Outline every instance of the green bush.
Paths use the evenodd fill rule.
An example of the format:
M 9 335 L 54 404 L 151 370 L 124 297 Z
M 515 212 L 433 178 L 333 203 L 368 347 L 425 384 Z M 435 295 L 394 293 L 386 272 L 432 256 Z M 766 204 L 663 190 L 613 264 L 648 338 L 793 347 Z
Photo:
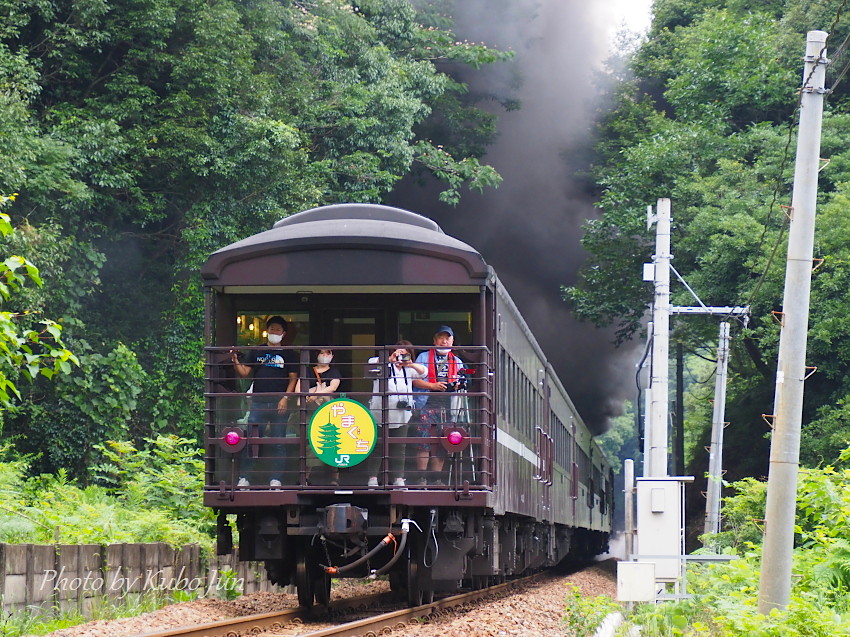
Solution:
M 61 469 L 54 475 L 46 474 L 33 478 L 25 478 L 29 459 L 17 456 L 9 445 L 0 449 L 0 511 L 0 543 L 88 543 L 163 542 L 173 546 L 196 543 L 211 552 L 215 525 L 212 512 L 202 505 L 203 462 L 194 443 L 172 436 L 162 436 L 148 442 L 148 448 L 139 450 L 129 443 L 109 442 L 100 449 L 108 461 L 95 468 L 98 484 L 82 487 Z
M 584 597 L 577 586 L 569 585 L 569 593 L 566 600 L 564 622 L 575 637 L 589 637 L 593 635 L 608 615 L 620 609 L 619 605 L 608 597 L 604 595 L 593 597 Z
M 747 478 L 731 485 L 738 494 L 724 499 L 724 532 L 705 539 L 739 555 L 738 559 L 722 564 L 691 564 L 688 568 L 688 591 L 694 598 L 680 602 L 638 606 L 629 617 L 630 622 L 641 626 L 643 635 L 721 636 L 776 637 L 829 637 L 850 634 L 850 512 L 850 461 L 850 447 L 842 452 L 834 465 L 799 471 L 792 590 L 787 610 L 762 615 L 757 610 L 766 488 L 766 483 Z

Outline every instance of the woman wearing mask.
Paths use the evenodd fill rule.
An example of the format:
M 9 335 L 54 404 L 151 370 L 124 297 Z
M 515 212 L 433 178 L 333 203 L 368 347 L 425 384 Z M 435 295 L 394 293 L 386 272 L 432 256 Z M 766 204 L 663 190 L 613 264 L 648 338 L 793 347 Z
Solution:
M 307 397 L 308 407 L 317 407 L 330 399 L 330 395 L 337 391 L 341 381 L 341 375 L 339 370 L 331 365 L 333 358 L 333 351 L 328 349 L 318 351 L 317 364 L 313 366 L 306 380 L 307 390 L 311 395 Z
M 307 404 L 308 420 L 315 410 L 329 400 L 340 385 L 341 379 L 340 371 L 331 365 L 333 358 L 333 351 L 328 348 L 318 351 L 316 364 L 310 368 L 304 381 L 305 390 L 309 393 L 306 400 Z M 312 456 L 308 456 L 307 464 L 308 468 L 308 484 L 328 484 L 334 486 L 339 485 L 339 471 L 326 465 Z

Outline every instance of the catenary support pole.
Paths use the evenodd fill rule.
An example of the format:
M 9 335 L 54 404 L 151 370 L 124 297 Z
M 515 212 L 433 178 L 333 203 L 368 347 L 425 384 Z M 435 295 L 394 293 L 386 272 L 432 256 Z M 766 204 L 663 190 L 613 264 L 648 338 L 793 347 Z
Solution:
M 720 502 L 723 471 L 722 467 L 726 390 L 729 351 L 730 327 L 728 322 L 721 321 L 719 331 L 719 341 L 717 355 L 717 367 L 713 411 L 711 440 L 709 451 L 709 459 L 706 514 L 704 533 L 718 533 L 720 529 Z
M 825 49 L 828 33 L 821 31 L 808 32 L 800 111 L 800 116 L 790 222 L 782 320 L 775 387 L 774 420 L 769 467 L 765 530 L 758 605 L 759 613 L 766 614 L 774 608 L 786 609 L 790 596 L 797 479 L 804 384 L 806 373 L 805 366 L 818 174 L 826 60 Z
M 672 256 L 670 250 L 671 218 L 671 199 L 661 198 L 657 200 L 656 253 L 653 257 L 655 293 L 653 307 L 653 329 L 651 378 L 650 387 L 651 395 L 648 418 L 644 458 L 644 477 L 666 477 L 668 473 L 669 357 L 670 281 L 670 263 Z

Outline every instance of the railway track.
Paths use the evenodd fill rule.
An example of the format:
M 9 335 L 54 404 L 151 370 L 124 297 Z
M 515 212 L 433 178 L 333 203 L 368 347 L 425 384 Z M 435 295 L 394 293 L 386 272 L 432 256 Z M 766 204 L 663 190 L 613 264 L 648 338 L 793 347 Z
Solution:
M 326 615 L 317 615 L 302 607 L 276 612 L 247 616 L 198 625 L 141 634 L 137 637 L 238 637 L 261 634 L 277 637 L 298 635 L 302 637 L 374 637 L 402 629 L 409 624 L 428 621 L 487 598 L 501 596 L 537 578 L 540 574 L 496 585 L 488 588 L 443 598 L 417 607 L 390 611 L 381 610 L 390 604 L 398 605 L 398 598 L 390 593 L 385 593 L 356 598 L 337 600 L 330 603 Z M 329 624 L 344 613 L 365 616 L 355 620 L 313 630 L 304 621 L 320 619 Z

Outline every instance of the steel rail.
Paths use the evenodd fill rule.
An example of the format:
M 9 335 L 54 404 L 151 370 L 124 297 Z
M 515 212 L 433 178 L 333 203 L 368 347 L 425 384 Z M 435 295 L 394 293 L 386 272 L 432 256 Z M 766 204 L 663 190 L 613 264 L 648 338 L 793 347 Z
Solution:
M 141 633 L 134 637 L 240 637 L 244 635 L 254 635 L 272 630 L 284 629 L 291 624 L 313 616 L 310 609 L 298 607 L 279 611 L 226 619 L 193 626 L 186 626 L 160 631 Z M 362 609 L 387 603 L 397 598 L 391 593 L 378 593 L 361 597 L 335 600 L 328 605 L 329 610 L 338 611 Z
M 410 624 L 436 617 L 447 615 L 456 609 L 471 603 L 518 588 L 522 584 L 531 581 L 540 575 L 532 576 L 496 585 L 492 587 L 451 596 L 420 606 L 387 613 L 375 617 L 358 620 L 330 628 L 307 633 L 302 633 L 299 637 L 375 637 L 388 634 L 394 630 L 402 630 Z
M 311 632 L 299 633 L 303 637 L 373 637 L 404 628 L 411 623 L 449 614 L 456 608 L 496 595 L 509 592 L 546 574 L 539 573 L 528 577 L 510 581 L 487 588 L 444 598 L 416 607 L 383 613 L 374 617 L 362 619 Z M 267 633 L 272 636 L 276 630 L 290 631 L 293 623 L 297 623 L 307 617 L 315 618 L 307 608 L 299 607 L 282 611 L 229 619 L 197 625 L 140 634 L 134 637 L 238 637 Z M 397 601 L 397 596 L 391 593 L 382 593 L 362 597 L 336 600 L 330 603 L 328 608 L 333 611 L 366 609 L 391 601 Z

